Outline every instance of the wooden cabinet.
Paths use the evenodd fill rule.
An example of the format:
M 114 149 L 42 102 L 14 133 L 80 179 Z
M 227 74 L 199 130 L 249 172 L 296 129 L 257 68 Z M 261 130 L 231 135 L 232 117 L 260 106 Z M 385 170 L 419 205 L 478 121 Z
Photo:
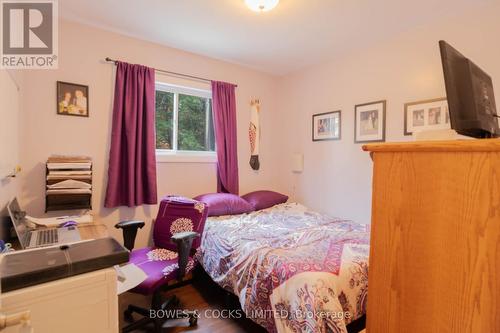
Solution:
M 374 166 L 371 240 L 367 321 L 367 333 L 414 332 L 420 333 L 433 332 L 500 332 L 500 140 L 484 140 L 371 144 L 362 148 L 372 154 Z

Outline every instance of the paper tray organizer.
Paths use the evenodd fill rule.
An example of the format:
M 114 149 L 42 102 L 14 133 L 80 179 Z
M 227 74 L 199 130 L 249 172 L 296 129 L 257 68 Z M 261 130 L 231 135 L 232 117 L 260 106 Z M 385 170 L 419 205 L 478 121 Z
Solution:
M 46 194 L 45 211 L 74 210 L 88 210 L 92 209 L 92 161 L 89 157 L 77 156 L 52 156 L 47 160 L 46 167 Z M 67 180 L 72 180 L 91 185 L 88 189 L 84 189 L 71 187 L 67 188 L 49 189 L 49 187 Z
M 26 251 L 13 252 L 10 254 L 5 255 L 0 265 L 1 287 L 2 292 L 6 292 L 68 277 L 102 269 L 128 262 L 129 258 L 129 251 L 125 249 L 122 245 L 112 238 L 103 238 L 100 239 L 67 245 L 63 245 L 56 247 L 49 247 Z

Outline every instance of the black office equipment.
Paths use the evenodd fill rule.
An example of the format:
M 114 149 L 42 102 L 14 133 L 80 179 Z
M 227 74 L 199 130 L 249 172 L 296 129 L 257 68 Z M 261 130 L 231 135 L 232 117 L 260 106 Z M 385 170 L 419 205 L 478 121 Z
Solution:
M 113 238 L 103 238 L 94 240 L 55 247 L 50 247 L 27 251 L 21 251 L 15 252 L 5 255 L 0 265 L 1 284 L 2 292 L 6 292 L 39 284 L 110 267 L 120 264 L 128 262 L 129 258 L 129 251 L 127 250 Z
M 466 57 L 444 41 L 439 41 L 446 86 L 447 95 L 450 114 L 451 126 L 457 133 L 478 138 L 485 138 L 498 137 L 500 134 L 500 130 L 498 122 L 492 80 L 490 76 Z

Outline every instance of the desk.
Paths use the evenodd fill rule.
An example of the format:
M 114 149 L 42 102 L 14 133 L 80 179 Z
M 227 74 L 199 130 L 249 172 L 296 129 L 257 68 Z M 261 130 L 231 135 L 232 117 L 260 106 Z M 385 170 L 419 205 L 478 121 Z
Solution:
M 36 332 L 67 333 L 65 332 L 80 333 L 94 332 L 99 333 L 117 333 L 119 328 L 118 319 L 117 280 L 115 270 L 112 267 L 95 271 L 20 289 L 11 291 L 0 295 L 0 312 L 11 315 L 29 310 L 31 314 L 31 325 Z M 107 227 L 102 224 L 88 224 L 79 226 L 79 230 L 83 241 L 87 240 L 108 237 Z M 15 325 L 2 330 L 2 333 L 18 333 L 20 325 Z
M 82 240 L 95 239 L 109 237 L 109 235 L 108 230 L 106 225 L 98 223 L 94 223 L 92 224 L 87 224 L 79 226 L 78 227 Z
M 118 333 L 118 304 L 116 274 L 114 268 L 109 268 L 37 285 L 12 291 L 1 295 L 1 312 L 10 315 L 29 310 L 31 314 L 31 325 L 35 332 L 65 333 L 69 332 L 76 333 Z M 20 326 L 16 325 L 3 329 L 1 333 L 18 333 Z

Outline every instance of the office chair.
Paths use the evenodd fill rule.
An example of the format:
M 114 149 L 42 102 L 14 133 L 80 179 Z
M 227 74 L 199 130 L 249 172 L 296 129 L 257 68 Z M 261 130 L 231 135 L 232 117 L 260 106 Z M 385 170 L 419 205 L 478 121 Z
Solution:
M 179 301 L 174 295 L 162 302 L 161 292 L 169 290 L 188 284 L 191 280 L 188 276 L 194 267 L 194 254 L 201 242 L 201 238 L 208 210 L 204 203 L 181 197 L 167 196 L 162 199 L 156 220 L 153 227 L 153 236 L 154 246 L 133 250 L 136 236 L 138 229 L 143 227 L 145 223 L 141 221 L 122 221 L 114 226 L 122 229 L 125 247 L 131 251 L 129 261 L 144 271 L 147 276 L 146 280 L 130 291 L 132 292 L 147 295 L 152 295 L 151 310 L 167 310 L 172 307 L 178 306 Z M 125 319 L 132 323 L 123 328 L 122 332 L 129 332 L 149 324 L 154 323 L 155 332 L 161 332 L 162 326 L 166 319 L 150 318 L 150 310 L 130 304 L 124 313 Z M 177 317 L 168 319 L 179 319 L 184 318 L 189 319 L 190 326 L 197 326 L 197 314 L 193 311 L 177 311 Z M 132 313 L 137 313 L 145 317 L 139 320 L 134 321 Z

